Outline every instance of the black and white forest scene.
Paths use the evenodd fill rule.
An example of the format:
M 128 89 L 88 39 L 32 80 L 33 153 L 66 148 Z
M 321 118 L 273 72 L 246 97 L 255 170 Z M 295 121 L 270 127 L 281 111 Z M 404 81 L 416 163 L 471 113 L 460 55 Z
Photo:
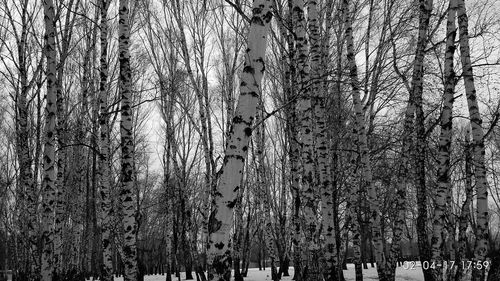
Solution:
M 0 0 L 0 281 L 500 281 L 500 0 Z

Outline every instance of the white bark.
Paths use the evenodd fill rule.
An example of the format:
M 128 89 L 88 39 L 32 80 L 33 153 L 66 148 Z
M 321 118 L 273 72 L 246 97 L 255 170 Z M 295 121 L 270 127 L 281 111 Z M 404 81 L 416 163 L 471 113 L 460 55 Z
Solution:
M 451 212 L 451 210 L 447 210 L 447 201 L 448 195 L 451 191 L 450 174 L 450 153 L 452 137 L 452 114 L 454 98 L 455 78 L 454 69 L 454 58 L 455 46 L 456 28 L 455 24 L 456 20 L 456 0 L 450 0 L 447 23 L 447 34 L 444 71 L 445 80 L 443 100 L 443 108 L 441 116 L 441 130 L 439 142 L 439 162 L 437 179 L 438 185 L 436 192 L 432 239 L 432 261 L 440 265 L 443 261 L 444 235 L 447 212 Z M 437 280 L 442 280 L 443 276 L 441 267 L 437 267 L 435 275 Z
M 477 216 L 476 237 L 476 241 L 474 253 L 474 259 L 477 261 L 484 261 L 489 248 L 488 210 L 488 184 L 486 175 L 484 135 L 482 125 L 482 118 L 479 109 L 474 81 L 474 76 L 471 62 L 470 53 L 468 29 L 468 20 L 464 0 L 458 0 L 458 9 L 457 14 L 458 16 L 459 30 L 460 54 L 468 107 L 473 144 L 473 160 L 474 174 L 476 181 Z M 485 270 L 474 270 L 473 280 L 481 280 Z
M 368 201 L 370 212 L 370 220 L 371 234 L 375 258 L 377 263 L 377 270 L 379 275 L 385 275 L 384 272 L 386 261 L 382 239 L 383 239 L 380 226 L 381 222 L 380 212 L 378 199 L 375 185 L 374 185 L 371 167 L 370 154 L 364 116 L 363 108 L 360 97 L 360 86 L 355 58 L 353 38 L 352 21 L 352 17 L 348 13 L 346 20 L 346 31 L 347 57 L 349 65 L 353 102 L 355 114 L 355 126 L 357 126 L 357 131 L 359 142 L 359 149 L 363 173 L 362 184 L 367 187 Z
M 302 170 L 301 175 L 302 195 L 306 228 L 304 231 L 306 247 L 304 254 L 307 260 L 305 265 L 307 269 L 303 272 L 308 274 L 301 277 L 307 280 L 317 280 L 320 275 L 318 261 L 319 245 L 317 239 L 317 233 L 319 228 L 316 199 L 317 191 L 315 188 L 314 174 L 315 168 L 314 154 L 313 113 L 311 94 L 311 67 L 308 60 L 308 42 L 306 36 L 306 21 L 304 17 L 305 4 L 303 0 L 294 0 L 293 5 L 293 15 L 295 36 L 297 72 L 298 97 L 297 104 L 297 114 L 299 126 L 298 137 L 301 148 L 300 155 Z M 313 10 L 309 17 L 313 30 L 317 22 L 317 13 Z M 310 47 L 318 52 L 319 42 L 317 37 L 319 34 L 311 34 L 311 41 L 315 41 L 315 46 Z M 317 56 L 310 64 L 319 63 Z
M 230 263 L 231 251 L 229 247 L 230 233 L 233 222 L 233 210 L 243 174 L 244 161 L 247 155 L 249 139 L 252 133 L 252 125 L 259 101 L 261 81 L 264 73 L 264 64 L 267 34 L 267 29 L 272 17 L 271 0 L 255 0 L 253 6 L 253 14 L 250 27 L 243 71 L 241 75 L 240 94 L 226 146 L 225 155 L 222 167 L 222 171 L 217 188 L 215 200 L 216 204 L 210 219 L 210 233 L 208 253 L 208 262 L 213 270 L 209 274 L 208 280 L 229 280 L 231 271 Z
M 130 61 L 129 40 L 130 36 L 129 15 L 129 0 L 119 0 L 119 27 L 118 31 L 119 43 L 119 62 L 120 66 L 119 83 L 119 90 L 121 97 L 121 120 L 120 124 L 121 144 L 121 176 L 122 184 L 120 194 L 122 203 L 124 238 L 122 250 L 124 255 L 123 260 L 125 269 L 124 276 L 124 281 L 136 281 L 138 272 L 137 263 L 136 236 L 137 231 L 136 212 L 136 206 L 134 182 L 134 151 L 132 113 L 131 105 L 132 101 L 132 93 Z
M 108 75 L 107 52 L 108 44 L 107 40 L 108 32 L 107 16 L 108 0 L 102 0 L 100 4 L 100 48 L 101 46 L 100 65 L 99 104 L 100 108 L 99 116 L 100 136 L 99 142 L 100 146 L 99 170 L 100 174 L 100 192 L 101 204 L 100 212 L 102 224 L 102 233 L 101 237 L 103 252 L 103 268 L 102 277 L 104 281 L 108 281 L 113 280 L 112 249 L 111 238 L 113 212 L 112 207 L 110 177 L 110 146 L 109 135 L 110 131 L 108 123 L 108 88 L 107 84 Z

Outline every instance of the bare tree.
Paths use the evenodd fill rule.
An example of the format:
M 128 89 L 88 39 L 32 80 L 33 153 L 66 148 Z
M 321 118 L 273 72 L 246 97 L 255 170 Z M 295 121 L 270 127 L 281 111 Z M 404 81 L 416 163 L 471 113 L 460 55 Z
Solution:
M 56 198 L 55 144 L 57 107 L 56 70 L 56 58 L 55 39 L 56 35 L 55 22 L 55 8 L 52 0 L 45 0 L 43 4 L 44 8 L 45 36 L 45 53 L 47 64 L 46 76 L 47 86 L 45 116 L 46 114 L 45 131 L 45 140 L 43 156 L 42 201 L 42 218 L 43 230 L 42 235 L 43 243 L 41 265 L 41 276 L 43 281 L 52 281 L 54 268 L 53 261 L 54 225 L 53 223 Z
M 131 281 L 137 279 L 138 270 L 137 265 L 137 259 L 136 236 L 137 231 L 136 212 L 136 205 L 134 201 L 134 141 L 132 135 L 132 130 L 133 126 L 132 119 L 132 91 L 132 81 L 130 63 L 130 24 L 129 4 L 128 0 L 121 0 L 119 4 L 119 61 L 120 65 L 119 88 L 121 95 L 121 124 L 120 128 L 121 140 L 121 180 L 122 184 L 120 192 L 121 200 L 122 204 L 124 237 L 123 238 L 123 260 L 125 268 L 124 280 Z
M 468 18 L 464 2 L 463 0 L 458 0 L 458 8 L 457 12 L 459 29 L 460 55 L 462 66 L 462 74 L 464 77 L 464 82 L 470 119 L 471 132 L 473 141 L 473 160 L 474 174 L 476 182 L 477 213 L 476 238 L 474 254 L 474 260 L 481 263 L 485 259 L 489 246 L 488 211 L 488 184 L 485 165 L 485 154 L 484 135 L 482 125 L 482 121 L 477 98 L 472 65 L 470 55 L 468 24 Z M 484 268 L 474 268 L 473 279 L 478 281 L 484 279 L 485 272 Z
M 235 198 L 241 182 L 245 156 L 248 150 L 248 144 L 252 131 L 252 122 L 257 111 L 260 91 L 260 87 L 264 69 L 264 59 L 266 47 L 266 39 L 267 29 L 272 18 L 271 1 L 255 0 L 253 14 L 249 32 L 245 57 L 245 64 L 241 78 L 240 89 L 240 95 L 233 120 L 232 128 L 227 141 L 225 155 L 216 194 L 216 206 L 212 212 L 209 224 L 209 230 L 210 236 L 208 254 L 209 266 L 213 267 L 213 272 L 209 272 L 208 280 L 230 280 L 231 257 L 229 247 L 229 233 L 233 220 L 233 209 L 235 205 Z

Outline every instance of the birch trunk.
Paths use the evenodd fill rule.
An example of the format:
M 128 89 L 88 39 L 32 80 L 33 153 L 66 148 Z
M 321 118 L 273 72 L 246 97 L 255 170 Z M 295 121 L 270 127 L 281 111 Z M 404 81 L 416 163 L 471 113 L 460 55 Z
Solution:
M 296 52 L 293 33 L 290 31 L 287 34 L 281 33 L 286 38 L 288 49 L 288 62 L 285 67 L 284 91 L 286 102 L 290 105 L 285 108 L 286 112 L 286 132 L 289 143 L 288 151 L 290 164 L 291 183 L 290 188 L 292 195 L 292 233 L 293 256 L 294 272 L 294 281 L 302 281 L 302 274 L 303 266 L 300 255 L 301 251 L 301 231 L 300 212 L 301 206 L 300 193 L 300 164 L 299 160 L 300 154 L 300 149 L 298 141 L 296 102 L 295 78 L 297 78 L 296 69 L 296 59 L 295 61 Z M 289 30 L 295 29 L 296 14 L 293 10 L 294 0 L 287 0 L 289 14 L 287 20 Z
M 169 103 L 168 105 L 164 103 L 163 105 L 164 111 L 164 118 L 166 123 L 166 138 L 164 156 L 164 177 L 163 181 L 165 193 L 165 222 L 166 220 L 165 229 L 165 238 L 166 244 L 165 248 L 166 260 L 166 281 L 172 281 L 171 275 L 172 273 L 171 268 L 173 255 L 172 252 L 172 246 L 173 216 L 173 210 L 171 201 L 173 196 L 170 176 L 171 172 L 170 167 L 170 158 L 172 153 L 171 144 L 171 139 L 167 136 L 171 136 L 171 131 L 170 127 L 171 121 L 170 117 L 172 116 L 171 113 L 172 106 Z
M 208 280 L 229 281 L 231 272 L 231 251 L 229 247 L 230 232 L 233 221 L 233 211 L 237 194 L 242 177 L 245 158 L 248 150 L 248 144 L 252 131 L 252 125 L 254 117 L 257 112 L 257 106 L 259 101 L 261 81 L 264 73 L 264 63 L 266 46 L 267 30 L 272 17 L 271 0 L 254 0 L 253 13 L 248 38 L 248 43 L 245 55 L 245 63 L 241 76 L 240 95 L 234 116 L 231 130 L 228 137 L 222 171 L 215 195 L 216 204 L 210 219 L 210 234 L 208 252 L 209 265 L 213 270 L 209 273 Z
M 37 191 L 32 168 L 32 156 L 30 155 L 29 136 L 29 119 L 28 96 L 31 84 L 28 79 L 27 42 L 28 44 L 28 22 L 29 20 L 27 2 L 21 3 L 22 7 L 21 23 L 22 23 L 20 36 L 16 38 L 18 51 L 18 70 L 20 89 L 16 89 L 16 98 L 15 102 L 16 114 L 16 148 L 17 158 L 19 165 L 19 175 L 18 180 L 20 192 L 18 196 L 19 212 L 19 222 L 21 233 L 27 233 L 26 245 L 26 249 L 29 253 L 26 257 L 26 267 L 23 269 L 33 280 L 38 272 L 39 261 L 32 257 L 37 256 L 38 251 L 36 243 L 37 239 L 36 219 L 37 201 L 36 197 Z
M 456 28 L 455 24 L 456 18 L 456 0 L 450 0 L 447 23 L 447 33 L 444 72 L 444 84 L 443 107 L 441 117 L 441 130 L 439 142 L 439 162 L 437 179 L 438 183 L 436 192 L 432 239 L 432 262 L 439 264 L 443 263 L 444 234 L 447 213 L 452 211 L 447 209 L 447 203 L 448 195 L 451 191 L 450 174 L 450 153 L 452 137 L 452 117 L 455 87 L 454 59 L 455 47 Z M 436 280 L 443 280 L 443 268 L 438 266 L 434 272 Z
M 430 245 L 428 241 L 427 224 L 427 194 L 425 168 L 425 163 L 426 155 L 425 146 L 426 146 L 423 105 L 422 99 L 423 91 L 423 79 L 425 48 L 428 42 L 428 37 L 429 23 L 433 6 L 433 0 L 419 0 L 420 13 L 419 16 L 419 29 L 411 85 L 411 90 L 410 97 L 413 101 L 415 108 L 415 133 L 416 135 L 414 145 L 415 183 L 417 194 L 417 231 L 420 261 L 429 261 L 431 257 Z M 425 281 L 430 281 L 434 279 L 431 269 L 423 269 L 424 277 Z
M 107 0 L 102 0 L 100 4 L 100 66 L 99 97 L 99 104 L 100 108 L 99 115 L 100 137 L 99 141 L 100 145 L 100 156 L 99 160 L 100 172 L 100 194 L 101 204 L 100 209 L 102 225 L 102 236 L 101 234 L 103 262 L 102 279 L 105 281 L 109 281 L 113 280 L 112 247 L 111 241 L 112 221 L 113 215 L 111 195 L 110 174 L 110 144 L 109 137 L 110 129 L 108 123 L 108 85 L 108 70 L 107 55 L 108 43 L 107 39 L 108 35 L 107 10 L 109 5 Z
M 322 271 L 326 280 L 336 280 L 336 268 L 338 264 L 334 230 L 333 194 L 331 192 L 331 188 L 329 170 L 330 170 L 328 158 L 326 126 L 326 94 L 328 87 L 325 78 L 329 48 L 329 34 L 331 26 L 331 17 L 333 5 L 331 3 L 327 9 L 325 38 L 320 39 L 319 18 L 317 3 L 316 1 L 308 1 L 308 7 L 309 15 L 308 19 L 309 23 L 311 50 L 312 82 L 311 90 L 313 94 L 314 102 L 315 130 L 314 135 L 315 141 L 315 149 L 317 157 L 317 165 L 318 183 L 322 204 L 321 212 L 323 219 L 323 231 L 325 238 L 325 249 L 323 258 L 326 266 Z
M 66 167 L 66 151 L 65 144 L 66 140 L 65 119 L 65 113 L 64 99 L 62 89 L 62 85 L 64 69 L 64 64 L 61 59 L 57 64 L 56 93 L 57 98 L 56 107 L 57 107 L 56 126 L 57 154 L 57 159 L 56 164 L 57 168 L 56 179 L 56 193 L 55 210 L 54 233 L 54 251 L 53 255 L 54 275 L 55 273 L 54 279 L 57 279 L 61 272 L 62 252 L 62 239 L 63 217 L 66 213 L 65 206 L 65 182 L 64 178 Z
M 364 115 L 360 97 L 360 86 L 355 58 L 352 25 L 352 18 L 350 14 L 346 15 L 346 36 L 347 56 L 350 72 L 350 80 L 352 91 L 353 102 L 355 113 L 355 123 L 358 141 L 363 175 L 362 184 L 367 186 L 367 200 L 369 205 L 370 217 L 371 236 L 375 257 L 377 264 L 377 269 L 380 280 L 385 280 L 385 270 L 386 260 L 382 241 L 383 239 L 381 228 L 381 222 L 378 198 L 372 177 L 371 164 L 365 125 Z M 349 11 L 349 5 L 345 8 Z
M 57 47 L 60 51 L 58 63 L 57 61 L 56 90 L 57 100 L 56 105 L 57 109 L 56 124 L 57 154 L 57 159 L 56 163 L 57 167 L 56 184 L 55 218 L 54 227 L 54 253 L 53 258 L 54 260 L 55 274 L 60 275 L 62 272 L 62 265 L 63 259 L 62 255 L 63 245 L 63 227 L 66 213 L 67 213 L 65 200 L 67 188 L 65 178 L 67 162 L 67 150 L 66 146 L 67 136 L 67 130 L 65 102 L 65 98 L 63 95 L 63 84 L 65 72 L 65 63 L 70 51 L 70 43 L 72 35 L 72 30 L 75 18 L 74 13 L 67 12 L 64 19 L 64 29 L 61 30 L 60 35 L 61 37 L 56 40 L 61 45 Z M 69 11 L 73 10 L 74 0 L 69 0 L 65 7 Z M 88 73 L 88 64 L 91 62 L 87 59 L 84 63 L 84 72 Z
M 204 155 L 205 169 L 205 192 L 207 192 L 205 196 L 209 197 L 210 193 L 215 189 L 215 180 L 216 168 L 213 159 L 213 147 L 211 122 L 208 98 L 208 88 L 207 79 L 204 70 L 204 61 L 203 57 L 204 53 L 204 41 L 198 42 L 196 38 L 193 38 L 194 44 L 200 44 L 200 46 L 196 46 L 195 50 L 200 50 L 202 57 L 194 59 L 198 64 L 196 69 L 201 69 L 201 80 L 202 78 L 201 86 L 191 66 L 191 54 L 189 53 L 187 40 L 184 30 L 184 25 L 182 17 L 183 6 L 178 1 L 174 1 L 174 15 L 179 31 L 180 42 L 181 46 L 180 47 L 185 67 L 191 83 L 194 88 L 196 94 L 198 105 L 198 112 L 200 117 L 201 131 L 200 135 L 202 142 Z M 202 231 L 208 240 L 208 220 L 206 219 L 203 224 Z M 211 208 L 207 197 L 207 204 L 205 204 L 204 209 L 207 213 L 205 214 L 207 218 Z M 202 9 L 201 13 L 206 13 L 205 8 L 200 8 Z M 196 30 L 203 34 L 204 31 Z M 199 15 L 203 17 L 205 15 Z
M 389 280 L 394 280 L 397 263 L 397 258 L 400 253 L 400 245 L 403 235 L 403 231 L 406 226 L 406 193 L 411 180 L 410 180 L 413 175 L 410 170 L 411 162 L 412 134 L 414 127 L 415 110 L 416 110 L 413 96 L 413 92 L 409 89 L 409 96 L 405 112 L 402 137 L 402 143 L 400 163 L 401 163 L 397 172 L 396 195 L 396 205 L 397 211 L 395 221 L 393 227 L 393 242 L 391 245 L 391 251 L 387 263 L 388 268 L 387 273 Z M 416 51 L 421 57 L 414 67 L 422 63 L 423 59 L 423 52 L 418 50 L 424 50 L 420 47 Z M 400 72 L 394 60 L 393 65 L 395 72 L 399 74 Z M 406 78 L 402 75 L 404 84 L 407 84 Z M 392 42 L 394 49 L 395 47 L 394 42 Z
M 320 276 L 318 260 L 319 246 L 317 239 L 318 223 L 317 215 L 316 194 L 314 186 L 314 151 L 312 113 L 312 105 L 310 85 L 310 65 L 308 59 L 308 42 L 306 36 L 306 21 L 304 15 L 305 4 L 303 0 L 294 0 L 293 5 L 296 53 L 298 90 L 297 112 L 299 129 L 298 130 L 298 137 L 301 149 L 300 154 L 302 180 L 301 178 L 303 204 L 301 204 L 304 208 L 304 216 L 306 227 L 304 231 L 305 239 L 305 248 L 304 254 L 306 258 L 306 265 L 302 273 L 304 280 L 318 280 Z M 312 16 L 314 21 L 314 13 Z
M 176 277 L 180 277 L 180 262 L 178 258 L 179 253 L 181 250 L 179 246 L 180 242 L 180 236 L 183 232 L 178 229 L 182 227 L 181 222 L 181 218 L 184 208 L 179 206 L 176 202 L 182 203 L 183 198 L 182 194 L 183 179 L 181 178 L 182 172 L 179 161 L 177 159 L 178 149 L 173 120 L 174 112 L 173 113 L 174 107 L 172 102 L 167 104 L 168 110 L 165 116 L 170 116 L 164 120 L 167 122 L 166 128 L 167 132 L 167 144 L 169 147 L 167 151 L 167 157 L 170 153 L 170 158 L 168 158 L 166 169 L 170 169 L 170 162 L 171 160 L 173 170 L 177 177 L 170 180 L 170 174 L 167 170 L 164 174 L 169 175 L 166 179 L 169 182 L 166 184 L 167 192 L 167 216 L 166 214 L 167 222 L 166 229 L 167 233 L 166 237 L 167 243 L 167 262 L 171 265 L 173 270 L 169 270 L 167 274 L 167 279 L 171 278 L 171 274 L 175 272 Z M 169 94 L 173 94 L 172 100 L 175 99 L 176 90 L 175 90 Z
M 45 129 L 45 140 L 43 156 L 42 196 L 42 226 L 43 224 L 42 240 L 41 281 L 52 281 L 53 271 L 54 271 L 53 262 L 54 214 L 55 209 L 56 193 L 55 146 L 57 104 L 56 71 L 56 58 L 55 39 L 56 35 L 55 22 L 55 8 L 52 0 L 44 0 L 43 4 L 44 10 L 45 34 L 45 54 L 47 61 L 47 77 L 46 81 L 47 85 L 45 114 L 46 118 Z
M 74 203 L 74 211 L 70 214 L 72 223 L 72 236 L 73 238 L 71 248 L 71 268 L 80 273 L 81 271 L 81 249 L 83 237 L 83 212 L 86 201 L 85 203 L 84 193 L 86 184 L 86 159 L 85 157 L 86 153 L 84 148 L 79 146 L 74 148 L 74 153 L 73 158 L 75 170 L 73 181 L 76 185 L 74 189 L 76 200 Z M 82 99 L 81 114 L 77 122 L 78 129 L 78 133 L 75 135 L 74 142 L 86 142 L 86 135 L 84 123 L 85 114 L 89 111 L 84 93 L 82 90 Z
M 72 253 L 71 261 L 73 270 L 74 268 L 80 273 L 81 267 L 80 258 L 83 227 L 82 219 L 83 215 L 81 210 L 84 210 L 86 203 L 84 199 L 84 189 L 88 182 L 86 172 L 88 168 L 87 166 L 86 155 L 90 152 L 81 145 L 74 146 L 73 159 L 74 167 L 69 167 L 70 171 L 74 170 L 72 181 L 75 185 L 75 189 L 70 189 L 69 192 L 75 192 L 75 201 L 72 202 L 74 212 L 71 212 L 71 219 L 73 223 L 72 229 L 73 229 Z M 89 113 L 88 101 L 89 99 L 89 75 L 88 59 L 89 47 L 85 52 L 83 67 L 83 73 L 81 81 L 80 111 L 76 121 L 76 133 L 72 140 L 75 143 L 87 143 L 87 133 L 86 118 Z
M 456 260 L 457 264 L 462 264 L 462 261 L 466 261 L 467 256 L 466 255 L 468 249 L 468 243 L 467 230 L 470 218 L 470 213 L 473 197 L 473 191 L 472 178 L 473 174 L 472 163 L 472 157 L 470 139 L 470 131 L 471 130 L 467 129 L 465 134 L 464 143 L 464 156 L 465 162 L 464 166 L 465 172 L 465 199 L 462 205 L 460 215 L 458 219 L 459 224 L 458 229 L 458 239 L 456 253 Z M 454 280 L 461 281 L 465 274 L 465 270 L 458 266 L 455 273 Z
M 257 167 L 257 175 L 259 183 L 258 191 L 261 203 L 262 201 L 264 220 L 264 227 L 265 243 L 267 254 L 270 259 L 271 276 L 271 280 L 276 281 L 279 279 L 275 263 L 276 257 L 276 251 L 274 234 L 272 220 L 273 214 L 271 211 L 271 200 L 272 198 L 268 187 L 269 183 L 267 180 L 265 168 L 265 129 L 261 111 L 255 116 L 256 124 L 260 124 L 258 128 L 255 129 L 256 133 L 255 137 L 257 150 L 256 157 L 258 162 Z
M 334 136 L 334 132 L 341 132 L 346 130 L 345 126 L 343 112 L 343 97 L 342 93 L 343 89 L 342 84 L 344 64 L 343 57 L 343 53 L 345 42 L 345 21 L 347 2 L 343 1 L 336 12 L 341 15 L 337 19 L 334 33 L 338 35 L 336 36 L 335 55 L 335 73 L 334 78 L 336 81 L 333 88 L 333 108 L 336 110 L 333 116 L 334 120 L 332 126 L 333 130 L 328 130 L 329 134 L 328 138 L 332 140 L 330 146 L 330 150 L 332 154 L 331 159 L 331 174 L 333 193 L 334 210 L 333 221 L 337 252 L 336 257 L 338 261 L 337 274 L 335 277 L 340 281 L 345 280 L 342 268 L 344 268 L 344 259 L 347 247 L 343 247 L 347 243 L 348 231 L 343 232 L 340 226 L 339 209 L 340 198 L 339 193 L 342 185 L 341 174 L 339 171 L 341 163 L 340 156 L 338 152 L 341 147 L 340 140 Z M 350 220 L 349 210 L 346 205 L 346 213 L 345 211 L 346 222 Z M 345 237 L 345 244 L 340 240 Z M 352 193 L 357 194 L 354 190 L 350 189 Z M 346 202 L 349 204 L 349 200 Z
M 137 230 L 135 203 L 134 196 L 134 162 L 133 164 L 134 154 L 133 129 L 131 104 L 132 100 L 132 82 L 131 78 L 129 42 L 130 35 L 129 16 L 129 0 L 119 0 L 119 28 L 118 32 L 119 42 L 119 63 L 120 67 L 119 80 L 119 90 L 121 97 L 121 120 L 120 124 L 121 144 L 121 176 L 122 184 L 120 193 L 122 205 L 124 237 L 123 246 L 123 261 L 125 269 L 124 276 L 124 281 L 135 281 L 138 275 L 137 262 L 136 236 Z
M 164 175 L 164 186 L 166 193 L 166 204 L 165 208 L 166 216 L 165 235 L 166 245 L 165 249 L 166 257 L 166 267 L 167 267 L 165 271 L 166 275 L 166 281 L 171 281 L 171 275 L 172 273 L 171 268 L 173 255 L 172 252 L 172 236 L 171 232 L 173 229 L 173 219 L 170 198 L 171 195 L 168 171 Z
M 233 266 L 235 276 L 234 277 L 234 281 L 243 281 L 243 276 L 242 278 L 241 272 L 240 263 L 242 259 L 242 240 L 244 228 L 243 227 L 243 206 L 242 204 L 244 192 L 244 185 L 243 182 L 239 190 L 237 203 L 235 207 L 235 224 L 233 250 L 234 265 Z
M 460 53 L 461 62 L 468 107 L 469 111 L 471 131 L 473 143 L 473 164 L 476 187 L 477 213 L 476 238 L 474 254 L 474 260 L 481 263 L 486 257 L 489 247 L 488 210 L 488 186 L 485 163 L 485 154 L 484 135 L 482 125 L 482 120 L 479 108 L 474 81 L 474 77 L 470 54 L 468 27 L 468 18 L 465 5 L 464 0 L 458 0 L 458 17 L 459 31 Z M 484 279 L 484 268 L 481 270 L 473 270 L 473 280 L 478 281 Z

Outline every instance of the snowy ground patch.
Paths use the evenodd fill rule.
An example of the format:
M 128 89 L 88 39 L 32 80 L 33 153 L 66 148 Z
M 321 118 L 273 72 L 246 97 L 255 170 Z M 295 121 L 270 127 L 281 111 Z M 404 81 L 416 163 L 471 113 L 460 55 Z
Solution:
M 422 270 L 418 264 L 415 268 L 411 269 L 405 269 L 402 267 L 398 267 L 396 271 L 396 281 L 419 281 L 423 280 Z M 245 281 L 271 281 L 271 276 L 270 268 L 265 270 L 260 271 L 256 268 L 251 268 L 248 273 L 248 277 L 244 278 Z M 367 270 L 363 270 L 363 274 L 364 280 L 378 280 L 376 268 L 371 268 L 369 265 Z M 344 275 L 347 281 L 354 281 L 355 279 L 354 264 L 348 264 L 348 269 L 344 271 Z M 145 276 L 145 281 L 165 281 L 165 275 L 151 275 L 149 276 Z M 293 276 L 293 267 L 289 269 L 290 277 L 284 277 L 280 280 L 285 281 L 291 281 Z M 185 281 L 185 275 L 182 271 L 181 276 L 181 281 Z M 123 277 L 119 277 L 114 279 L 116 281 L 123 281 Z M 172 275 L 172 280 L 180 280 L 173 275 Z

